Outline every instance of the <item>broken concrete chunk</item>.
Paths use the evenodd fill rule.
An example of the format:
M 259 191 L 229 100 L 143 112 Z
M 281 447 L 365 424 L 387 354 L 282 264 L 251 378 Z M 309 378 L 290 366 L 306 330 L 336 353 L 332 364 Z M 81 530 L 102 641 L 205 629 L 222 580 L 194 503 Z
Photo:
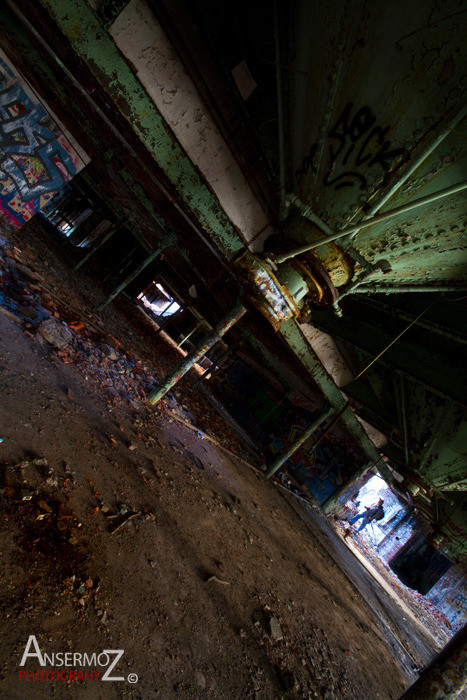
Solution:
M 41 336 L 51 345 L 60 349 L 66 347 L 72 339 L 72 335 L 67 328 L 52 318 L 50 318 L 43 321 L 40 325 L 38 331 Z
M 102 350 L 107 357 L 112 361 L 114 361 L 118 360 L 118 355 L 113 348 L 108 345 L 103 343 L 101 347 L 102 347 Z
M 43 277 L 39 274 L 35 272 L 30 268 L 18 262 L 16 264 L 17 268 L 22 275 L 28 279 L 34 282 L 43 281 Z
M 272 617 L 269 622 L 270 628 L 270 634 L 272 638 L 276 641 L 279 641 L 283 639 L 283 634 L 278 620 L 274 617 Z

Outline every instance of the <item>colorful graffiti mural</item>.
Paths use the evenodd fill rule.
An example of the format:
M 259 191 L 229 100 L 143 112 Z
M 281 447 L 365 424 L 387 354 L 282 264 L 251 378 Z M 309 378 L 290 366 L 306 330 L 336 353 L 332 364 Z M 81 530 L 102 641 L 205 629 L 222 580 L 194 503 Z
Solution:
M 462 569 L 454 565 L 444 575 L 429 592 L 427 596 L 431 601 L 446 617 L 453 631 L 459 631 L 467 622 L 467 573 L 465 567 Z
M 362 455 L 357 454 L 350 443 L 344 442 L 331 433 L 323 438 L 317 446 L 313 446 L 314 436 L 305 441 L 299 449 L 285 462 L 285 467 L 293 472 L 302 482 L 320 504 L 324 503 L 334 492 L 348 480 L 363 463 Z M 284 451 L 313 420 L 319 411 L 313 413 L 303 408 L 285 403 L 282 412 L 276 435 L 271 441 L 269 446 L 272 452 L 276 454 Z
M 63 130 L 33 95 L 28 85 L 18 77 L 5 58 L 0 54 L 0 216 L 15 227 L 20 227 L 51 200 L 72 177 L 84 166 L 87 159 L 84 153 L 79 153 L 64 134 Z

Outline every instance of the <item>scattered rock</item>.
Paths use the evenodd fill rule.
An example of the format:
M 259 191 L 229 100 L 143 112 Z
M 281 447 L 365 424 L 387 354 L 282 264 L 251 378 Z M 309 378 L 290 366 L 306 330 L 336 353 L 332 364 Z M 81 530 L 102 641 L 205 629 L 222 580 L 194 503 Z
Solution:
M 38 331 L 41 336 L 51 345 L 59 349 L 65 348 L 72 340 L 72 335 L 66 327 L 52 318 L 50 318 L 43 321 L 40 325 Z
M 279 622 L 275 617 L 271 617 L 269 622 L 270 628 L 270 634 L 274 641 L 279 641 L 283 639 L 283 635 Z
M 205 690 L 206 688 L 206 681 L 205 677 L 201 672 L 197 671 L 195 673 L 195 680 L 197 685 L 201 690 Z

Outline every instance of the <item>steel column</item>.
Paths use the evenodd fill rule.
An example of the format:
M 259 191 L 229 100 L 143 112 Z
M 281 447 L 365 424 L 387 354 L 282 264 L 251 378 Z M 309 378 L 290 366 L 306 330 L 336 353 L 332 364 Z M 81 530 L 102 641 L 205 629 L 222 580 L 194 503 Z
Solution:
M 197 362 L 203 357 L 210 348 L 214 346 L 227 331 L 234 326 L 246 312 L 246 308 L 239 302 L 226 317 L 220 322 L 216 326 L 213 331 L 204 339 L 199 347 L 193 351 L 180 363 L 175 368 L 163 381 L 158 388 L 151 393 L 148 397 L 149 402 L 153 404 L 157 403 L 193 366 Z
M 177 348 L 181 348 L 181 347 L 202 325 L 202 322 L 198 322 L 194 328 L 184 337 L 180 343 L 178 343 Z
M 287 460 L 316 430 L 323 421 L 324 421 L 333 413 L 334 409 L 332 406 L 328 405 L 318 416 L 299 436 L 289 447 L 286 451 L 279 455 L 274 461 L 266 473 L 266 477 L 270 478 Z
M 78 270 L 84 263 L 88 261 L 90 257 L 106 243 L 114 234 L 118 230 L 118 226 L 114 224 L 109 229 L 105 235 L 100 239 L 96 245 L 92 247 L 86 255 L 74 266 L 74 270 Z
M 150 254 L 143 262 L 120 283 L 109 295 L 104 302 L 99 305 L 96 309 L 97 311 L 101 311 L 129 285 L 143 270 L 159 256 L 166 246 L 161 246 Z
M 328 499 L 321 504 L 321 507 L 326 514 L 330 514 L 344 506 L 347 501 L 352 497 L 349 492 L 349 488 L 354 485 L 364 476 L 367 471 L 375 465 L 367 463 L 366 464 L 353 473 L 347 481 L 339 487 L 336 490 Z

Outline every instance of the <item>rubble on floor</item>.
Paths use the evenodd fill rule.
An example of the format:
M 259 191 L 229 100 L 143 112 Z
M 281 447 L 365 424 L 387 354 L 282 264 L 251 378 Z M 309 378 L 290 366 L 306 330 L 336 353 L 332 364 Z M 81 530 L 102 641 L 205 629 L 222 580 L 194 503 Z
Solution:
M 385 579 L 396 593 L 423 623 L 424 625 L 442 645 L 448 642 L 452 634 L 451 625 L 447 619 L 430 600 L 416 591 L 404 585 L 391 569 L 378 555 L 372 546 L 363 539 L 343 525 L 343 521 L 336 521 L 335 526 L 347 540 L 351 537 L 352 545 L 357 548 Z
M 59 294 L 54 294 L 54 289 L 49 287 L 34 265 L 34 253 L 27 249 L 22 251 L 6 239 L 0 236 L 0 307 L 19 322 L 25 328 L 25 333 L 48 345 L 53 358 L 67 364 L 73 364 L 96 391 L 104 395 L 110 408 L 123 401 L 138 409 L 146 402 L 146 396 L 153 390 L 157 383 L 153 372 L 131 352 L 123 350 L 121 342 L 96 326 L 96 319 L 89 320 L 76 299 L 75 303 L 78 313 L 74 313 L 64 306 Z M 156 416 L 169 411 L 191 424 L 214 434 L 221 445 L 233 451 L 241 457 L 258 463 L 257 458 L 239 444 L 235 436 L 223 419 L 209 407 L 206 400 L 186 384 L 181 385 L 162 399 L 155 408 Z M 197 411 L 191 413 L 185 404 L 196 395 Z

